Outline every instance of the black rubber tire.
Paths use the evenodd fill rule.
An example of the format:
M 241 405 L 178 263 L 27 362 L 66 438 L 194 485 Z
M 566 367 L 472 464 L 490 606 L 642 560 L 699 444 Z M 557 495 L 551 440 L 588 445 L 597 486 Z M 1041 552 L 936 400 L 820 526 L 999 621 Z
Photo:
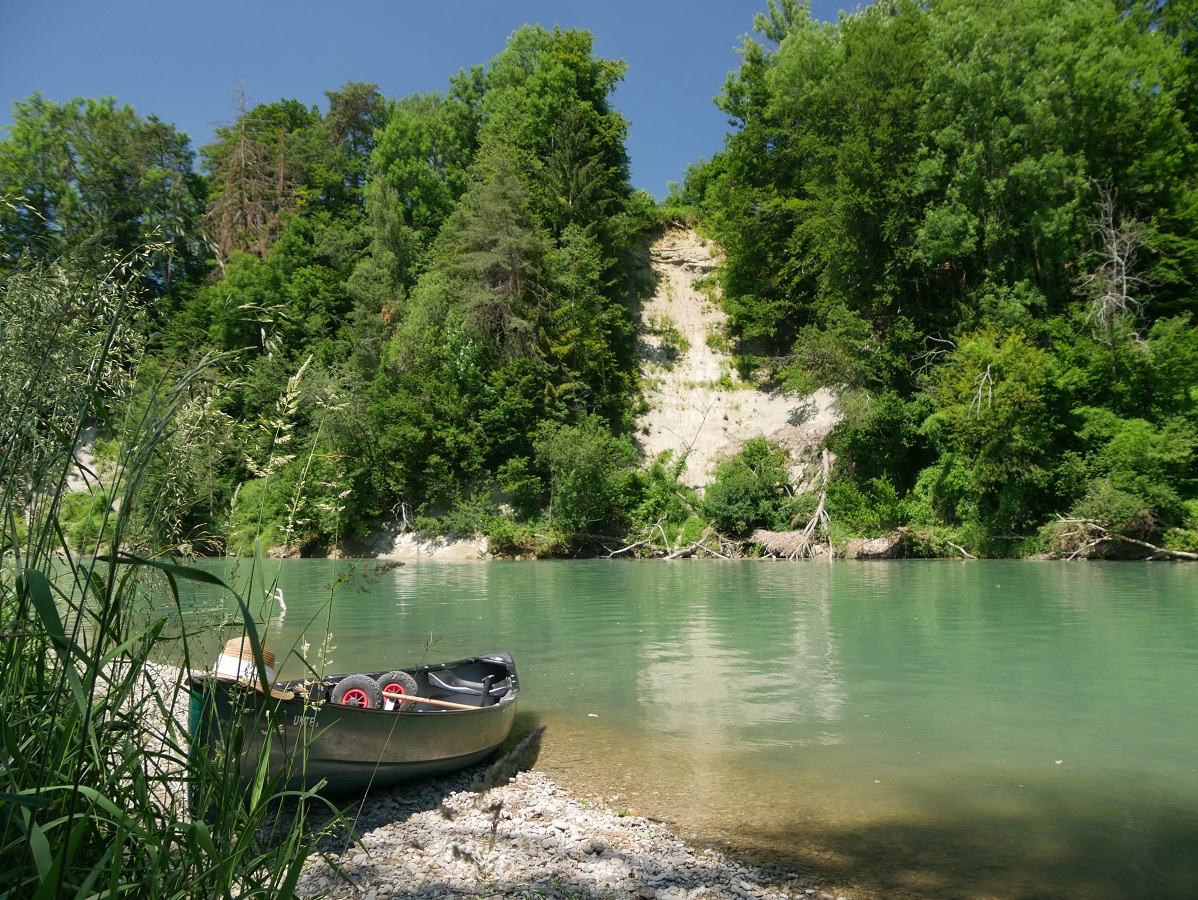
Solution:
M 330 696 L 330 703 L 356 708 L 375 709 L 382 709 L 383 705 L 382 691 L 377 682 L 373 679 L 366 675 L 353 674 L 345 677 L 333 687 Z
M 410 674 L 397 670 L 385 674 L 377 680 L 381 691 L 394 692 L 406 694 L 417 695 L 419 689 L 416 681 Z M 390 708 L 399 711 L 411 710 L 416 705 L 413 701 L 405 700 Z M 395 702 L 384 697 L 384 704 Z

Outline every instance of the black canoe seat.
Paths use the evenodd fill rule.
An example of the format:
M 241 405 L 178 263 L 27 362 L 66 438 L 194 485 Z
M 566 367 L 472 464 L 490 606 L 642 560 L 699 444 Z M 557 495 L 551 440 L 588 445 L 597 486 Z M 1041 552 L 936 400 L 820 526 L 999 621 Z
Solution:
M 492 682 L 493 676 L 487 676 L 483 682 L 470 681 L 460 678 L 449 670 L 426 672 L 429 685 L 453 693 L 483 697 L 482 706 L 487 706 L 508 693 L 511 687 L 510 678 L 505 678 L 501 681 Z

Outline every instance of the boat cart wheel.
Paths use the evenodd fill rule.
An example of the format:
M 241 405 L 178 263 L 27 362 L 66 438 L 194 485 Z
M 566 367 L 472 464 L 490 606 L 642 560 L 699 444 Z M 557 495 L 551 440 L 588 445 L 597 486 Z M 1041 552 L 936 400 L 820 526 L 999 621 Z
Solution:
M 379 678 L 378 684 L 382 692 L 388 693 L 417 695 L 418 691 L 418 684 L 411 675 L 402 671 L 393 671 L 387 673 Z M 415 702 L 409 700 L 397 701 L 391 698 L 384 697 L 384 709 L 402 711 L 411 709 L 415 707 Z
M 346 676 L 334 686 L 330 694 L 330 699 L 332 703 L 360 709 L 381 709 L 383 705 L 382 691 L 375 680 L 365 675 L 355 674 Z

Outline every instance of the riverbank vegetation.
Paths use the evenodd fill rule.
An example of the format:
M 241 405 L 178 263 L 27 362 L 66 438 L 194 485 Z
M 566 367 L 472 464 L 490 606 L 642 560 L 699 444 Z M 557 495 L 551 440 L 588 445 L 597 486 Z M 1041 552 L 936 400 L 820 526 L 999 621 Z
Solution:
M 488 534 L 494 552 L 545 555 L 639 550 L 664 554 L 766 531 L 808 533 L 810 545 L 901 534 L 904 553 L 1012 556 L 1142 544 L 1174 551 L 1198 551 L 1198 194 L 1195 183 L 1198 80 L 1192 3 L 882 1 L 830 24 L 812 21 L 805 4 L 770 1 L 717 102 L 734 127 L 721 153 L 693 167 L 662 205 L 630 186 L 626 122 L 611 103 L 624 63 L 596 58 L 586 32 L 525 26 L 492 61 L 450 77 L 445 91 L 390 99 L 354 81 L 327 92 L 327 110 L 285 99 L 256 105 L 242 92 L 232 118 L 197 155 L 185 134 L 110 100 L 21 100 L 0 151 L 0 263 L 11 316 L 36 317 L 23 282 L 94 278 L 131 253 L 145 262 L 112 273 L 130 299 L 112 368 L 127 389 L 93 425 L 110 461 L 138 447 L 136 425 L 164 392 L 177 391 L 179 410 L 144 465 L 126 522 L 128 544 L 243 554 L 257 542 L 298 554 L 349 548 L 381 527 Z M 720 467 L 701 494 L 682 485 L 678 457 L 638 461 L 634 441 L 642 387 L 636 344 L 639 298 L 653 288 L 640 260 L 654 230 L 681 220 L 704 231 L 724 253 L 717 286 L 732 329 L 722 340 L 744 376 L 802 394 L 824 385 L 837 389 L 844 418 L 828 439 L 830 478 L 796 486 L 779 447 L 753 440 Z M 63 530 L 76 547 L 89 546 L 118 495 L 105 474 L 61 507 Z M 91 327 L 72 307 L 62 314 L 64 328 Z
M 184 579 L 224 586 L 211 574 L 129 551 L 150 541 L 163 547 L 157 524 L 170 516 L 173 497 L 155 490 L 185 423 L 184 411 L 212 359 L 206 358 L 159 390 L 139 385 L 134 375 L 145 338 L 134 284 L 156 269 L 158 247 L 139 252 L 67 254 L 51 264 L 25 259 L 6 276 L 0 323 L 0 610 L 0 743 L 5 761 L 0 770 L 0 895 L 16 898 L 91 896 L 176 897 L 288 896 L 317 837 L 304 828 L 313 797 L 292 793 L 296 814 L 284 824 L 276 817 L 282 784 L 261 769 L 243 795 L 238 750 L 245 735 L 232 728 L 227 744 L 207 751 L 189 745 L 186 671 L 209 663 L 192 655 L 206 628 L 228 625 L 256 634 L 248 606 L 241 622 L 208 621 L 194 611 L 184 618 L 177 584 Z M 103 486 L 67 492 L 82 434 L 97 421 L 123 436 Z M 76 555 L 72 540 L 84 540 L 100 554 Z
M 833 25 L 812 22 L 802 4 L 770 2 L 718 102 L 736 126 L 723 152 L 692 169 L 676 200 L 694 207 L 727 256 L 719 278 L 746 369 L 761 368 L 800 392 L 822 385 L 838 387 L 845 418 L 828 442 L 839 459 L 827 499 L 831 521 L 849 533 L 869 535 L 901 527 L 941 534 L 983 556 L 1073 549 L 1091 522 L 1117 534 L 1183 550 L 1198 550 L 1198 511 L 1195 402 L 1198 398 L 1198 215 L 1196 22 L 1192 3 L 880 2 Z

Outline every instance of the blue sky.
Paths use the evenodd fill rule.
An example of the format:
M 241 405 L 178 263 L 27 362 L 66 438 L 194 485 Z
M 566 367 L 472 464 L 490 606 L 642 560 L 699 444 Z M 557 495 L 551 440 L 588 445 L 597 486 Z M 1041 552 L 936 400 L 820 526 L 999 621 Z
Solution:
M 629 70 L 612 101 L 630 123 L 629 151 L 634 185 L 662 198 L 670 181 L 680 181 L 687 165 L 719 151 L 729 124 L 711 101 L 739 60 L 735 50 L 767 0 L 456 0 L 342 0 L 205 0 L 201 3 L 157 0 L 0 0 L 0 126 L 11 123 L 11 102 L 39 91 L 56 102 L 76 97 L 114 96 L 144 115 L 154 114 L 190 134 L 195 147 L 211 140 L 213 125 L 233 118 L 230 96 L 240 81 L 253 103 L 292 98 L 327 109 L 324 92 L 350 81 L 375 82 L 386 97 L 446 89 L 450 74 L 494 58 L 513 31 L 528 23 L 589 30 L 594 36 L 597 56 L 627 61 Z M 839 9 L 855 8 L 857 3 L 811 0 L 816 19 L 836 19 Z

